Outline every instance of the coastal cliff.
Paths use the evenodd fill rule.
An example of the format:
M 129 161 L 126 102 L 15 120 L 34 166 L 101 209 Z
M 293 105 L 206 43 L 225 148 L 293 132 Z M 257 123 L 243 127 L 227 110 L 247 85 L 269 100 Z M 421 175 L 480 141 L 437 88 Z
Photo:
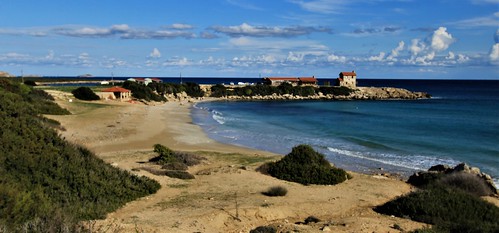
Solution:
M 302 96 L 290 94 L 284 94 L 282 95 L 276 94 L 261 96 L 263 95 L 245 96 L 238 96 L 232 95 L 228 96 L 220 97 L 220 99 L 231 100 L 379 100 L 402 99 L 407 100 L 422 99 L 431 98 L 430 94 L 422 92 L 413 92 L 406 89 L 401 88 L 387 87 L 359 87 L 347 95 L 335 95 L 329 94 L 325 95 L 320 92 L 314 95 L 308 96 Z

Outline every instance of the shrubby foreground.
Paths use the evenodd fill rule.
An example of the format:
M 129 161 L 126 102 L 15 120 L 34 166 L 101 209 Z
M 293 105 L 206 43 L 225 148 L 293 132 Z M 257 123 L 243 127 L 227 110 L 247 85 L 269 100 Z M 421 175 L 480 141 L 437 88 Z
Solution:
M 0 79 L 0 223 L 0 227 L 10 232 L 73 232 L 79 229 L 78 221 L 105 217 L 107 213 L 115 210 L 130 201 L 156 192 L 161 187 L 157 182 L 145 177 L 138 177 L 127 172 L 111 166 L 95 156 L 92 152 L 80 146 L 72 144 L 60 138 L 56 131 L 46 124 L 47 120 L 40 114 L 68 114 L 66 110 L 62 109 L 51 101 L 49 96 L 39 90 L 33 89 L 23 84 L 7 79 Z

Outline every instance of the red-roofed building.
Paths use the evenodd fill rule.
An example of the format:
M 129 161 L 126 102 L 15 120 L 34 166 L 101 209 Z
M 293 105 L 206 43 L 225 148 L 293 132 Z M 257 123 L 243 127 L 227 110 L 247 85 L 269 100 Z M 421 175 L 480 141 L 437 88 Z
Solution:
M 314 85 L 314 86 L 318 84 L 318 80 L 313 76 L 311 77 L 299 77 L 300 86 L 301 85 Z
M 102 90 L 101 92 L 97 93 L 101 98 L 102 99 L 108 100 L 109 99 L 118 99 L 122 101 L 131 99 L 131 90 L 126 89 L 121 87 L 117 87 L 116 86 L 108 88 Z
M 343 86 L 351 88 L 356 88 L 356 80 L 357 76 L 354 70 L 353 72 L 342 72 L 339 74 L 338 83 L 339 86 Z
M 314 76 L 310 77 L 269 77 L 263 78 L 263 82 L 266 84 L 274 86 L 278 86 L 284 83 L 288 83 L 294 85 L 317 85 L 318 81 L 317 80 Z

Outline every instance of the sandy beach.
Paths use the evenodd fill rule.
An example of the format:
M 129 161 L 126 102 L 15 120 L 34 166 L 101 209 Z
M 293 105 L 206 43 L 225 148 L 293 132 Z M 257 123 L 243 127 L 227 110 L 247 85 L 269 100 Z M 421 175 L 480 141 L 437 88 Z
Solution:
M 190 103 L 173 102 L 150 104 L 109 101 L 88 102 L 76 101 L 69 102 L 72 94 L 50 91 L 60 105 L 74 114 L 65 116 L 48 116 L 59 121 L 66 130 L 59 133 L 68 140 L 85 146 L 108 163 L 141 176 L 147 176 L 158 181 L 162 187 L 156 194 L 131 202 L 115 212 L 109 214 L 105 220 L 92 221 L 88 223 L 94 230 L 112 229 L 111 232 L 248 232 L 258 226 L 267 225 L 277 226 L 280 231 L 319 232 L 325 231 L 338 232 L 396 232 L 407 231 L 423 227 L 423 224 L 404 219 L 377 214 L 371 208 L 411 191 L 411 187 L 402 181 L 384 176 L 352 173 L 353 179 L 334 186 L 305 185 L 279 180 L 260 173 L 254 170 L 265 161 L 280 159 L 277 154 L 219 143 L 207 137 L 199 126 L 192 124 L 190 116 Z M 189 168 L 189 172 L 196 177 L 192 180 L 183 180 L 154 175 L 140 168 L 155 166 L 145 162 L 154 156 L 153 145 L 158 143 L 178 151 L 187 151 L 199 154 L 207 158 L 202 164 Z M 283 197 L 267 197 L 260 193 L 275 185 L 285 186 L 289 193 Z M 316 216 L 321 222 L 307 225 L 298 223 L 310 216 Z

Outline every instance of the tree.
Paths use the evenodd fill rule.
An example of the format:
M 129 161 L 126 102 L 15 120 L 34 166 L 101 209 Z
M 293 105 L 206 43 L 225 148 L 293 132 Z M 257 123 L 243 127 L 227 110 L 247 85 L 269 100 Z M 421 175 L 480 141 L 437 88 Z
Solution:
M 100 100 L 100 97 L 95 94 L 89 87 L 80 87 L 72 91 L 72 93 L 75 97 L 76 98 L 82 100 Z

